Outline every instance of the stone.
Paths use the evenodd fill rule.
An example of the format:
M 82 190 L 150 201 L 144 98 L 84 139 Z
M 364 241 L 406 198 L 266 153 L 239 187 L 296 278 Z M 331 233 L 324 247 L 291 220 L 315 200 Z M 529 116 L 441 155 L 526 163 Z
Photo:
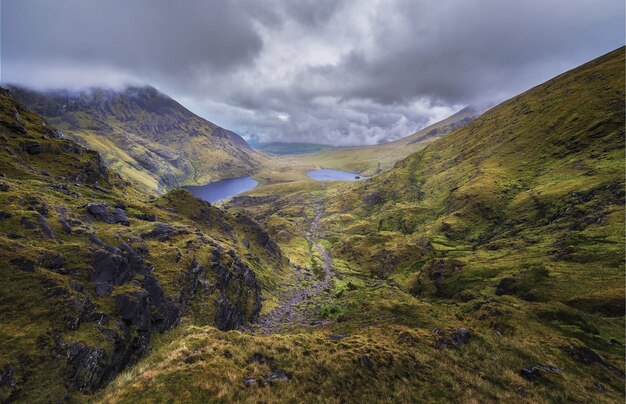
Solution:
M 12 217 L 12 214 L 8 212 L 0 211 L 0 220 L 2 220 L 7 219 Z
M 24 142 L 20 142 L 20 146 L 22 150 L 27 152 L 29 154 L 34 155 L 43 153 L 45 149 L 44 146 L 37 142 L 33 141 L 28 141 Z
M 89 203 L 85 208 L 88 213 L 97 220 L 105 222 L 111 224 L 121 224 L 127 226 L 131 225 L 129 221 L 124 210 L 119 208 L 110 208 L 108 204 L 102 203 Z
M 32 261 L 28 259 L 20 258 L 16 258 L 11 260 L 10 259 L 11 265 L 12 264 L 17 267 L 21 270 L 25 272 L 34 272 L 35 267 L 35 263 Z
M 13 377 L 14 371 L 15 370 L 14 366 L 8 364 L 6 365 L 5 365 L 0 374 L 0 387 L 6 387 L 12 390 L 16 387 L 16 383 Z
M 67 352 L 67 358 L 72 371 L 69 384 L 70 388 L 75 390 L 91 392 L 100 386 L 105 370 L 105 364 L 106 352 L 102 349 L 94 348 L 86 345 L 80 342 L 72 342 Z
M 502 279 L 496 286 L 495 294 L 499 296 L 504 295 L 511 295 L 515 293 L 516 289 L 516 284 L 517 280 L 511 277 L 507 277 Z
M 134 325 L 139 331 L 146 331 L 150 329 L 151 321 L 151 314 L 146 295 L 135 293 L 134 296 L 126 294 L 118 295 L 114 298 L 117 310 L 117 312 L 123 320 Z
M 95 287 L 95 291 L 97 296 L 99 297 L 103 297 L 108 295 L 112 292 L 113 288 L 110 284 L 102 282 L 96 282 Z
M 151 222 L 155 222 L 157 221 L 157 217 L 156 214 L 151 214 L 143 213 L 136 215 L 136 217 L 141 220 Z
M 10 186 L 4 182 L 0 182 L 0 192 L 8 192 L 10 190 Z
M 543 376 L 543 372 L 556 373 L 560 372 L 560 369 L 554 366 L 550 365 L 543 365 L 539 364 L 523 368 L 519 373 L 520 376 L 530 381 L 539 381 Z
M 458 345 L 466 345 L 470 342 L 471 334 L 469 330 L 465 328 L 460 328 L 456 330 L 455 330 L 453 334 L 452 335 L 452 341 Z
M 55 239 L 55 235 L 44 216 L 40 213 L 38 213 L 38 219 L 40 227 L 45 236 L 51 239 Z
M 284 371 L 280 370 L 275 370 L 268 376 L 265 379 L 266 382 L 281 382 L 288 381 L 291 379 L 290 378 Z
M 30 230 L 38 228 L 36 227 L 38 226 L 27 217 L 26 216 L 22 216 L 20 219 L 20 223 L 24 228 L 25 229 Z

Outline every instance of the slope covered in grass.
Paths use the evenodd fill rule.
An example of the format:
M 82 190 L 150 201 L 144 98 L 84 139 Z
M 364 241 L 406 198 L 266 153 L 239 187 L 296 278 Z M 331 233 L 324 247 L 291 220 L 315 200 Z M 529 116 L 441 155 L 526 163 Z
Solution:
M 12 99 L 8 91 L 0 92 L 0 289 L 0 402 L 57 402 L 69 399 L 81 400 L 106 384 L 119 372 L 146 353 L 155 337 L 182 323 L 215 326 L 226 331 L 258 318 L 263 301 L 271 301 L 276 292 L 278 279 L 288 277 L 282 253 L 266 233 L 248 218 L 229 214 L 194 198 L 187 191 L 175 190 L 159 198 L 149 198 L 139 189 L 105 167 L 99 154 L 63 137 L 42 118 Z
M 315 238 L 331 254 L 333 278 L 318 300 L 310 300 L 311 322 L 266 336 L 237 331 L 224 333 L 210 327 L 187 327 L 161 341 L 152 354 L 119 378 L 97 397 L 105 402 L 220 400 L 283 402 L 308 401 L 339 402 L 391 401 L 494 402 L 624 402 L 624 52 L 622 48 L 566 73 L 504 103 L 368 181 L 350 184 L 301 182 L 263 186 L 227 204 L 229 211 L 248 214 L 264 224 L 293 262 L 316 269 L 309 227 L 321 213 Z
M 11 87 L 14 96 L 28 107 L 47 118 L 51 124 L 63 131 L 67 136 L 87 147 L 99 152 L 109 166 L 119 174 L 136 182 L 151 191 L 165 191 L 181 184 L 195 185 L 226 178 L 248 175 L 256 171 L 263 158 L 248 145 L 241 137 L 194 114 L 175 101 L 151 87 L 131 87 L 123 90 L 93 89 L 84 92 L 56 91 L 39 92 L 19 87 Z

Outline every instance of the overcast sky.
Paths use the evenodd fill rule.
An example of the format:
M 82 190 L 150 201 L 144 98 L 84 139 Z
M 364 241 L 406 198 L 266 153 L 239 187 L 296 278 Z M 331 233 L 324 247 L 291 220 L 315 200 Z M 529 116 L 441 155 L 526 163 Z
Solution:
M 151 84 L 205 118 L 249 138 L 253 135 L 265 141 L 301 141 L 340 145 L 373 144 L 405 136 L 468 105 L 485 105 L 498 102 L 624 44 L 624 0 L 222 0 L 1 0 L 1 81 L 44 89 Z

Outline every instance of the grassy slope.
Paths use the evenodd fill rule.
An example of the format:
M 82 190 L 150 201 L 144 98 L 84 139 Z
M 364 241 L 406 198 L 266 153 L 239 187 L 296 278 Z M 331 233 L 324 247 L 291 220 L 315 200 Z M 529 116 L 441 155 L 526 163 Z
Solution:
M 362 173 L 364 175 L 372 175 L 392 167 L 394 163 L 423 148 L 435 140 L 444 136 L 459 126 L 466 124 L 477 117 L 478 113 L 471 108 L 466 108 L 441 121 L 427 127 L 413 134 L 398 140 L 380 145 L 355 147 L 341 147 L 308 154 L 293 156 L 293 160 L 301 164 L 310 164 L 324 168 L 332 168 Z
M 120 91 L 94 89 L 89 92 L 78 94 L 67 92 L 37 92 L 22 88 L 11 88 L 17 98 L 35 111 L 45 116 L 53 124 L 74 140 L 100 153 L 110 167 L 125 177 L 136 181 L 148 190 L 167 190 L 178 184 L 201 184 L 218 179 L 248 175 L 254 172 L 264 158 L 248 146 L 243 139 L 234 133 L 223 129 L 195 115 L 173 100 L 150 87 L 124 89 Z
M 257 337 L 237 332 L 222 333 L 211 328 L 183 327 L 136 367 L 119 378 L 99 397 L 107 402 L 212 400 L 361 402 L 365 401 L 548 402 L 624 402 L 624 52 L 622 48 L 501 104 L 467 126 L 434 143 L 371 180 L 356 184 L 296 182 L 263 186 L 250 193 L 251 198 L 234 198 L 228 210 L 246 212 L 264 223 L 294 261 L 308 266 L 303 232 L 313 212 L 313 199 L 324 197 L 326 212 L 322 222 L 323 244 L 332 251 L 336 276 L 319 311 L 320 319 L 335 320 L 314 330 Z M 262 379 L 278 369 L 288 374 L 290 381 L 244 385 L 245 378 Z M 454 329 L 468 328 L 472 336 L 467 346 L 454 340 Z M 522 369 L 542 364 L 533 380 L 523 377 Z M 329 339 L 329 335 L 348 335 L 338 343 Z
M 177 304 L 187 298 L 184 293 L 188 271 L 197 264 L 205 268 L 212 268 L 216 251 L 222 251 L 222 261 L 229 262 L 229 252 L 254 271 L 261 285 L 264 298 L 271 302 L 279 278 L 287 277 L 280 252 L 269 248 L 263 231 L 243 217 L 227 214 L 194 198 L 186 191 L 175 191 L 157 199 L 148 199 L 142 191 L 111 172 L 106 172 L 97 153 L 86 149 L 69 140 L 59 138 L 40 116 L 27 110 L 2 91 L 0 99 L 0 272 L 3 279 L 0 288 L 0 373 L 13 366 L 11 379 L 5 377 L 0 385 L 0 401 L 40 402 L 61 401 L 64 397 L 75 398 L 90 391 L 68 391 L 69 378 L 72 372 L 63 343 L 79 342 L 107 351 L 104 362 L 111 360 L 111 351 L 116 345 L 110 334 L 118 336 L 129 330 L 130 334 L 122 338 L 127 342 L 139 332 L 120 322 L 114 301 L 116 295 L 141 291 L 142 274 L 136 274 L 131 281 L 114 287 L 110 295 L 96 296 L 92 276 L 92 256 L 101 249 L 98 239 L 113 251 L 124 243 L 145 254 L 143 258 L 168 298 Z M 216 302 L 223 298 L 216 292 L 198 287 L 197 297 L 189 302 L 183 312 L 185 324 L 214 324 Z M 112 206 L 123 204 L 130 223 L 126 226 L 94 220 L 85 210 L 85 204 L 102 201 Z M 143 236 L 159 224 L 140 219 L 141 215 L 156 215 L 158 222 L 178 226 L 178 233 L 164 239 Z M 208 285 L 215 285 L 215 274 L 209 269 L 200 279 Z M 84 312 L 104 313 L 106 321 L 94 320 Z M 24 150 L 30 144 L 41 147 L 40 153 L 30 154 Z M 20 270 L 20 260 L 32 263 L 32 270 Z M 81 318 L 79 325 L 69 325 L 73 318 Z M 63 221 L 70 225 L 71 232 L 64 231 Z M 47 235 L 44 224 L 48 225 L 53 236 Z M 16 382 L 13 389 L 9 380 Z

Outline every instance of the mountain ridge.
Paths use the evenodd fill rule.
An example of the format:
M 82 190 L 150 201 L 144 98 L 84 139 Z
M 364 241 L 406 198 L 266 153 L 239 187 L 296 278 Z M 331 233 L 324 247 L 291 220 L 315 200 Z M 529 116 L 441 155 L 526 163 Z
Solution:
M 51 124 L 57 127 L 73 139 L 102 153 L 108 165 L 150 190 L 162 192 L 179 185 L 200 185 L 215 180 L 252 174 L 257 170 L 262 159 L 239 135 L 218 126 L 196 115 L 174 100 L 150 86 L 128 87 L 122 90 L 95 88 L 79 92 L 64 90 L 34 91 L 24 87 L 10 86 L 10 90 L 16 98 L 34 111 L 46 117 Z

